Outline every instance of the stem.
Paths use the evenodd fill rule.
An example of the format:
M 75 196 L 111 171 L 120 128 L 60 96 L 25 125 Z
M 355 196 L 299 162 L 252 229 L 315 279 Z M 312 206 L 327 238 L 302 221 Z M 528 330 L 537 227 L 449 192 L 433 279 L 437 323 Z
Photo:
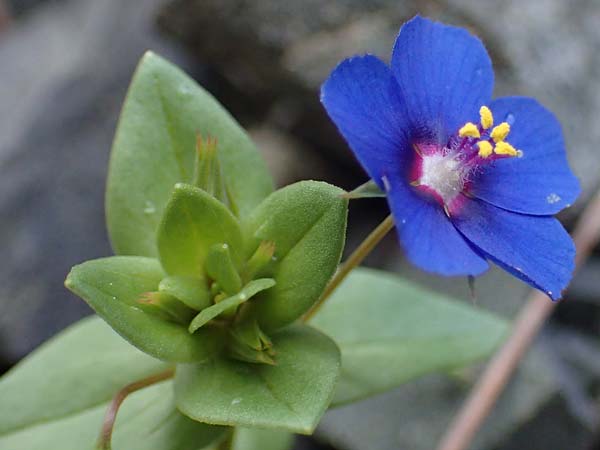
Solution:
M 117 413 L 122 403 L 128 395 L 134 392 L 173 377 L 175 372 L 173 368 L 150 376 L 127 385 L 120 390 L 113 398 L 106 412 L 97 445 L 97 450 L 111 450 L 111 442 L 112 434 Z
M 218 445 L 217 450 L 232 450 L 233 446 L 233 442 L 234 438 L 235 428 L 231 427 L 226 438 Z
M 558 303 L 549 301 L 545 294 L 534 290 L 519 313 L 510 336 L 488 365 L 440 442 L 437 450 L 463 450 L 467 449 L 476 433 L 492 409 L 519 362 L 522 358 L 545 321 L 553 311 Z M 580 267 L 586 260 L 600 239 L 600 191 L 585 209 L 574 230 L 573 237 L 577 249 L 576 260 L 576 268 Z
M 394 226 L 394 221 L 392 215 L 389 215 L 373 230 L 357 248 L 343 264 L 327 285 L 319 300 L 313 306 L 305 315 L 303 319 L 306 323 L 317 313 L 324 303 L 331 295 L 351 271 L 361 263 L 365 258 L 383 238 Z

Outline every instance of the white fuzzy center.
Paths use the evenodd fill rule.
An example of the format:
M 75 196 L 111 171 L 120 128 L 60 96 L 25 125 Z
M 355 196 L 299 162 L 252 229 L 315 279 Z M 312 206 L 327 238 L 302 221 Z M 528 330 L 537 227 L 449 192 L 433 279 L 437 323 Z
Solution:
M 435 191 L 443 200 L 446 205 L 449 205 L 456 196 L 460 194 L 464 186 L 464 167 L 460 162 L 455 159 L 455 155 L 449 155 L 433 154 L 435 155 L 424 156 L 422 162 L 422 174 L 419 183 Z

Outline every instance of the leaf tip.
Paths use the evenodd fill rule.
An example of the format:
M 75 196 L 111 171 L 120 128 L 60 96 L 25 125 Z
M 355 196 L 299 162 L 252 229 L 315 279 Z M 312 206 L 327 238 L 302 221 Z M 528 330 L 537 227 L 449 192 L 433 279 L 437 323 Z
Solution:
M 185 191 L 186 189 L 186 184 L 184 183 L 177 183 L 174 185 L 174 189 L 177 191 Z
M 151 50 L 146 50 L 143 55 L 141 59 L 141 62 L 145 62 L 147 60 L 154 59 L 158 57 L 158 55 L 154 52 Z
M 64 281 L 64 287 L 73 292 L 75 287 L 75 283 L 73 279 L 75 275 L 74 276 L 75 265 L 70 271 Z

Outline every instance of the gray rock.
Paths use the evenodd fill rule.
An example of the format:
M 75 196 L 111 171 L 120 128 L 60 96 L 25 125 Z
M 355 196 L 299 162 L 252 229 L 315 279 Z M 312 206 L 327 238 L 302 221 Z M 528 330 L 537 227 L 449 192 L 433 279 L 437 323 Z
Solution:
M 555 112 L 563 124 L 572 164 L 584 187 L 583 203 L 599 181 L 600 160 L 596 151 L 599 129 L 593 125 L 600 108 L 600 96 L 594 82 L 600 70 L 600 58 L 596 51 L 600 38 L 597 22 L 600 17 L 600 4 L 591 0 L 568 2 L 553 0 L 530 2 L 494 0 L 487 2 L 474 2 L 470 0 L 437 0 L 432 2 L 381 0 L 358 1 L 338 0 L 292 2 L 228 0 L 174 0 L 163 11 L 160 22 L 167 31 L 183 41 L 199 59 L 212 66 L 228 80 L 236 91 L 235 102 L 228 105 L 235 110 L 245 108 L 258 112 L 320 151 L 324 148 L 343 165 L 356 168 L 346 147 L 326 118 L 318 102 L 318 87 L 341 58 L 369 51 L 388 60 L 392 43 L 402 22 L 417 12 L 447 22 L 468 27 L 483 38 L 495 63 L 498 95 L 516 94 L 535 96 Z
M 347 177 L 347 186 L 359 183 L 364 174 L 354 163 L 354 159 L 327 118 L 318 101 L 318 87 L 341 59 L 359 53 L 372 52 L 387 60 L 400 24 L 417 12 L 446 22 L 468 27 L 483 39 L 492 57 L 496 73 L 496 95 L 526 95 L 536 97 L 556 113 L 563 126 L 571 162 L 584 187 L 580 208 L 599 182 L 600 159 L 596 151 L 598 127 L 593 127 L 600 101 L 594 81 L 600 71 L 600 58 L 595 50 L 600 39 L 600 4 L 591 0 L 542 0 L 534 2 L 510 1 L 435 0 L 430 2 L 381 0 L 335 0 L 294 2 L 227 0 L 173 0 L 163 11 L 160 22 L 165 30 L 182 41 L 198 59 L 209 65 L 227 81 L 224 90 L 231 91 L 229 108 L 267 121 L 270 126 L 291 134 L 308 149 L 332 161 Z M 431 449 L 467 391 L 448 378 L 435 376 L 409 384 L 389 394 L 333 411 L 325 417 L 318 436 L 344 449 Z M 534 430 L 533 416 L 542 409 L 542 416 L 565 422 L 565 418 L 546 405 L 555 398 L 559 388 L 554 367 L 539 349 L 529 357 L 478 438 L 474 448 L 518 448 L 519 436 L 508 438 L 516 428 Z M 523 303 L 529 288 L 495 269 L 476 283 L 477 303 L 507 317 L 513 317 Z M 385 258 L 370 259 L 371 264 L 381 265 L 382 261 L 412 279 L 469 301 L 468 283 L 430 276 L 414 269 L 404 261 L 390 264 L 389 254 L 384 252 Z M 527 432 L 525 441 L 541 448 L 583 448 L 586 436 L 578 429 L 572 433 L 570 442 L 558 431 L 539 431 L 544 423 L 540 419 L 535 440 Z M 391 236 L 381 248 L 395 247 Z
M 62 284 L 71 266 L 84 260 L 111 254 L 104 225 L 103 194 L 110 147 L 120 107 L 133 70 L 143 51 L 150 47 L 172 56 L 177 54 L 152 31 L 153 17 L 158 1 L 123 3 L 116 0 L 52 2 L 11 27 L 0 39 L 0 60 L 11 62 L 0 66 L 0 216 L 0 244 L 5 262 L 0 266 L 0 358 L 14 361 L 27 353 L 51 335 L 90 311 L 84 302 L 70 294 Z

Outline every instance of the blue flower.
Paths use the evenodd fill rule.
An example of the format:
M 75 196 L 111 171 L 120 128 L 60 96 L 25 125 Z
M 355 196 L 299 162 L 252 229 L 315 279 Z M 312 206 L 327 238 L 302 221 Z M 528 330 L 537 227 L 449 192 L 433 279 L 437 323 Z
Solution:
M 369 175 L 386 194 L 404 250 L 411 262 L 425 270 L 444 275 L 478 275 L 485 272 L 490 261 L 557 300 L 570 280 L 574 266 L 575 248 L 570 237 L 553 215 L 574 202 L 581 190 L 568 165 L 560 126 L 553 114 L 533 99 L 525 97 L 504 97 L 491 100 L 494 76 L 490 59 L 481 41 L 463 29 L 439 23 L 417 16 L 402 27 L 394 45 L 390 67 L 373 55 L 353 57 L 340 63 L 322 87 L 321 99 L 328 113 Z

